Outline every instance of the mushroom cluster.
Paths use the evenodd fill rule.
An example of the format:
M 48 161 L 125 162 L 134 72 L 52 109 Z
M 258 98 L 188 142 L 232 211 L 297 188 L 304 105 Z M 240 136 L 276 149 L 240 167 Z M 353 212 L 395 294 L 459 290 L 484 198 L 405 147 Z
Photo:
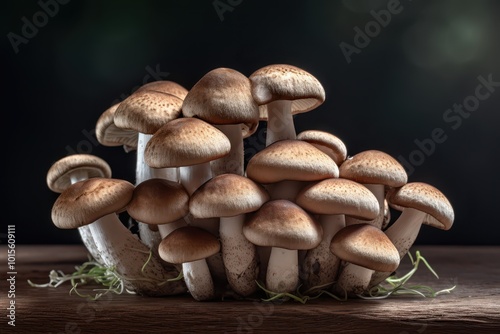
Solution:
M 310 292 L 327 287 L 331 292 L 353 296 L 361 294 L 385 280 L 396 269 L 415 241 L 423 224 L 446 230 L 451 228 L 454 218 L 453 207 L 442 192 L 427 183 L 410 182 L 402 165 L 387 153 L 376 150 L 363 151 L 350 156 L 343 141 L 333 134 L 318 130 L 307 130 L 297 134 L 294 125 L 294 115 L 316 109 L 325 101 L 325 89 L 313 75 L 297 66 L 277 64 L 258 69 L 248 77 L 234 69 L 216 68 L 207 73 L 189 90 L 172 81 L 159 81 L 145 84 L 127 98 L 103 112 L 96 124 L 96 137 L 104 146 L 123 146 L 126 152 L 136 151 L 136 173 L 134 182 L 112 178 L 110 165 L 98 157 L 82 154 L 68 156 L 54 163 L 47 175 L 48 188 L 60 194 L 52 208 L 52 219 L 57 228 L 78 229 L 90 254 L 102 265 L 114 267 L 127 283 L 129 289 L 144 295 L 163 296 L 188 293 L 197 301 L 212 300 L 221 293 L 245 298 L 257 293 L 259 280 L 270 292 L 290 293 L 301 287 Z M 265 124 L 266 146 L 245 162 L 245 139 L 257 131 L 261 122 Z M 121 224 L 118 214 L 125 211 L 138 223 L 138 235 Z M 402 211 L 397 219 L 391 219 L 391 209 Z M 182 273 L 183 280 L 172 280 Z

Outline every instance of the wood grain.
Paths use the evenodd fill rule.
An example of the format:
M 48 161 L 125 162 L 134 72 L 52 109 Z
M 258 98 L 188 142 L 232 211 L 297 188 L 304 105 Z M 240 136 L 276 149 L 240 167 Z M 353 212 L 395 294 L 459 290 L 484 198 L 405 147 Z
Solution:
M 441 277 L 437 281 L 424 267 L 419 270 L 412 282 L 426 284 L 439 289 L 457 285 L 453 293 L 432 298 L 406 297 L 393 297 L 382 300 L 353 300 L 339 302 L 327 297 L 309 301 L 305 305 L 295 302 L 276 303 L 230 300 L 207 302 L 196 302 L 189 295 L 163 298 L 144 297 L 133 295 L 109 295 L 98 301 L 88 301 L 77 296 L 68 294 L 69 284 L 53 289 L 32 288 L 27 283 L 28 279 L 38 283 L 46 283 L 50 269 L 58 269 L 68 273 L 87 258 L 81 246 L 39 246 L 17 245 L 16 263 L 16 328 L 8 326 L 6 316 L 7 298 L 6 271 L 2 272 L 1 297 L 0 303 L 2 311 L 0 333 L 121 333 L 130 332 L 155 333 L 328 333 L 332 332 L 353 333 L 500 333 L 500 247 L 448 247 L 426 246 L 417 247 Z M 6 263 L 7 250 L 4 245 L 0 247 L 2 263 Z M 402 273 L 409 269 L 409 262 L 406 258 L 400 268 Z

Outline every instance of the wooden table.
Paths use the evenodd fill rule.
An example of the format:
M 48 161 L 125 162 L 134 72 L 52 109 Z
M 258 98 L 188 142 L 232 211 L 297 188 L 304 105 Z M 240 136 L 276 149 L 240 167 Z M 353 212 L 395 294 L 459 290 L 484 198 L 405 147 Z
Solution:
M 68 293 L 70 285 L 66 284 L 54 289 L 33 288 L 26 283 L 28 279 L 38 283 L 48 282 L 48 274 L 51 269 L 58 269 L 68 273 L 86 259 L 86 254 L 81 246 L 39 246 L 17 245 L 16 252 L 15 302 L 16 308 L 15 328 L 8 325 L 5 313 L 10 299 L 6 298 L 9 288 L 5 283 L 6 270 L 2 272 L 1 295 L 0 303 L 2 311 L 0 333 L 127 333 L 174 332 L 197 333 L 318 333 L 332 332 L 353 333 L 500 333 L 500 247 L 445 247 L 423 246 L 417 247 L 441 277 L 438 281 L 422 266 L 411 282 L 426 284 L 438 289 L 458 285 L 451 294 L 441 295 L 435 298 L 407 297 L 399 296 L 381 300 L 352 300 L 340 302 L 327 297 L 309 301 L 305 304 L 291 301 L 278 304 L 260 302 L 228 300 L 213 302 L 198 302 L 187 296 L 156 298 L 126 294 L 107 297 L 97 301 L 89 301 Z M 0 248 L 2 263 L 6 263 L 7 249 L 4 244 Z M 401 263 L 401 272 L 409 270 L 409 259 Z

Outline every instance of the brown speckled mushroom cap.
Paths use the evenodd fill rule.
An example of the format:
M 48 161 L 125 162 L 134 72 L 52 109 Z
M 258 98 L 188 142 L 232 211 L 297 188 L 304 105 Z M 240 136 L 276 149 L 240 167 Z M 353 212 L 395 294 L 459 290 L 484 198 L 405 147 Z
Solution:
M 182 100 L 173 95 L 151 90 L 142 90 L 144 91 L 134 93 L 121 102 L 115 112 L 114 118 L 114 122 L 117 127 L 121 128 L 134 130 L 141 133 L 148 134 L 154 134 L 161 126 L 170 121 L 177 118 L 181 115 Z
M 146 90 L 151 90 L 169 94 L 173 95 L 182 100 L 184 99 L 188 92 L 186 88 L 179 84 L 175 82 L 167 80 L 160 80 L 156 81 L 150 82 L 139 87 L 134 93 L 139 93 Z
M 321 225 L 318 223 L 300 207 L 294 203 L 287 200 L 273 200 L 267 202 L 244 223 L 243 232 L 246 238 L 255 245 L 262 246 L 278 247 L 293 250 L 306 250 L 314 248 L 321 242 L 323 231 Z
M 338 177 L 339 174 L 337 165 L 330 157 L 312 145 L 304 141 L 296 140 L 280 140 L 268 146 L 256 154 L 249 160 L 246 170 L 248 177 L 259 183 L 266 184 L 273 183 L 285 180 L 306 181 L 316 181 L 333 177 Z
M 46 180 L 49 189 L 55 192 L 60 193 L 66 189 L 72 184 L 71 179 L 71 174 L 77 171 L 83 171 L 87 173 L 89 178 L 98 177 L 111 178 L 111 169 L 108 163 L 102 159 L 94 155 L 88 154 L 73 154 L 65 157 L 55 162 L 49 169 L 47 173 Z
M 125 146 L 129 150 L 137 148 L 138 138 L 138 132 L 134 130 L 120 128 L 115 125 L 114 120 L 115 112 L 119 105 L 118 102 L 104 111 L 97 120 L 95 129 L 96 131 L 96 137 L 99 143 L 105 146 Z
M 252 73 L 249 78 L 252 85 L 252 95 L 259 106 L 260 120 L 267 120 L 268 115 L 267 104 L 274 101 L 281 100 L 288 100 L 292 101 L 291 112 L 295 114 L 306 112 L 316 108 L 324 102 L 325 98 L 325 92 L 323 87 L 316 77 L 304 70 L 295 66 L 286 64 L 273 64 L 261 68 Z
M 127 181 L 118 179 L 102 178 L 91 178 L 73 184 L 63 191 L 56 200 L 52 208 L 52 221 L 58 228 L 65 229 L 73 229 L 90 224 L 102 217 L 109 214 L 123 211 L 131 199 L 133 194 L 134 186 Z
M 338 231 L 332 239 L 330 246 L 331 252 L 343 260 L 372 270 L 384 272 L 393 272 L 399 265 L 400 257 L 397 249 L 383 231 L 373 225 L 367 224 L 356 224 L 347 226 Z
M 398 161 L 388 154 L 384 152 L 376 150 L 368 150 L 356 154 L 352 157 L 345 160 L 339 168 L 340 172 L 340 177 L 348 179 L 365 184 L 380 184 L 391 187 L 400 187 L 406 183 L 408 178 L 405 169 Z
M 315 130 L 307 130 L 302 132 L 297 135 L 297 139 L 305 141 L 313 145 L 331 157 L 336 163 L 339 166 L 344 162 L 347 157 L 347 149 L 344 143 L 341 139 L 334 135 L 330 133 L 325 131 Z
M 152 178 L 142 182 L 135 187 L 132 199 L 127 206 L 127 211 L 132 218 L 143 223 L 152 224 L 164 224 L 177 221 L 185 216 L 189 213 L 189 195 L 183 186 L 179 183 L 159 178 Z
M 426 213 L 427 216 L 422 223 L 444 230 L 448 230 L 452 227 L 454 219 L 454 211 L 452 205 L 444 194 L 436 188 L 426 183 L 418 182 L 410 182 L 399 188 L 394 188 L 389 190 L 386 197 L 390 206 L 400 211 L 404 208 L 412 208 Z
M 253 133 L 257 128 L 259 120 L 259 108 L 251 94 L 251 88 L 249 79 L 241 73 L 233 69 L 227 68 L 217 68 L 205 74 L 191 89 L 183 101 L 182 112 L 185 117 L 197 117 L 211 124 L 221 125 L 230 124 L 241 124 L 242 132 L 243 137 L 247 137 Z
M 375 195 L 364 186 L 356 182 L 347 179 L 337 178 L 332 178 L 317 182 L 302 189 L 297 196 L 296 203 L 304 209 L 317 214 L 341 214 L 350 216 L 358 219 L 371 220 L 377 217 L 379 213 L 379 204 Z
M 216 237 L 204 229 L 192 226 L 185 226 L 177 229 L 172 232 L 160 242 L 158 251 L 161 258 L 168 263 L 178 264 L 200 260 L 212 256 L 220 251 L 220 243 Z
M 188 166 L 208 162 L 224 156 L 229 153 L 231 147 L 229 139 L 219 130 L 208 123 L 196 118 L 180 118 L 169 122 L 162 126 L 151 138 L 148 142 L 145 149 L 145 161 L 150 167 L 157 168 Z
M 251 212 L 258 210 L 263 204 L 269 200 L 269 194 L 263 187 L 246 177 L 235 174 L 221 174 L 209 180 L 196 190 L 191 196 L 189 204 L 189 209 L 192 215 L 197 218 L 225 217 L 229 217 Z

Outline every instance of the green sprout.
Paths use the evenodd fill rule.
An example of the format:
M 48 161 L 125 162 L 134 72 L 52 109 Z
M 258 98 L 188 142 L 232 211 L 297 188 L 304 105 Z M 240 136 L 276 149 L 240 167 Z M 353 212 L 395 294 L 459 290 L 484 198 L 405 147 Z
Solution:
M 75 273 L 67 274 L 59 270 L 51 270 L 49 274 L 49 282 L 44 284 L 36 284 L 28 279 L 28 284 L 33 287 L 46 288 L 56 288 L 64 283 L 69 281 L 72 287 L 69 292 L 70 296 L 73 292 L 77 295 L 83 298 L 87 298 L 92 300 L 96 300 L 108 293 L 121 294 L 125 292 L 132 294 L 136 293 L 126 288 L 126 283 L 132 281 L 146 281 L 155 282 L 159 287 L 169 282 L 176 281 L 183 279 L 182 271 L 177 277 L 160 282 L 144 277 L 124 277 L 118 273 L 114 267 L 105 267 L 89 257 L 89 260 L 80 265 L 75 267 Z M 97 284 L 104 288 L 94 289 L 95 295 L 83 294 L 78 290 L 81 285 Z M 149 255 L 141 269 L 142 274 L 152 258 L 152 251 L 149 251 Z
M 419 268 L 421 261 L 438 280 L 439 276 L 417 249 L 415 259 L 408 253 L 410 259 L 413 267 L 410 271 L 401 277 L 394 275 L 389 277 L 382 283 L 372 288 L 364 294 L 356 296 L 363 299 L 384 299 L 392 295 L 416 295 L 422 297 L 435 297 L 441 294 L 449 293 L 457 286 L 437 291 L 429 286 L 423 285 L 410 285 L 407 283 Z M 317 299 L 324 294 L 339 301 L 347 301 L 347 293 L 342 297 L 336 295 L 328 290 L 335 282 L 331 282 L 320 286 L 313 287 L 302 293 L 299 286 L 295 293 L 280 293 L 271 291 L 265 288 L 265 286 L 259 282 L 257 282 L 258 287 L 267 294 L 267 298 L 261 299 L 264 301 L 285 301 L 291 299 L 304 304 L 309 300 Z

